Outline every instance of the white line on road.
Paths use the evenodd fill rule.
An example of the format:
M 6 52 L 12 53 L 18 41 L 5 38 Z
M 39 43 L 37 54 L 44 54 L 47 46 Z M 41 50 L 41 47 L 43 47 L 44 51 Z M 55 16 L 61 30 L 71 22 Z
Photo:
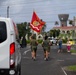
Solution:
M 23 55 L 26 55 L 27 52 L 32 50 L 26 50 L 28 51 L 24 51 Z
M 67 75 L 67 74 L 63 68 L 61 68 L 65 75 Z

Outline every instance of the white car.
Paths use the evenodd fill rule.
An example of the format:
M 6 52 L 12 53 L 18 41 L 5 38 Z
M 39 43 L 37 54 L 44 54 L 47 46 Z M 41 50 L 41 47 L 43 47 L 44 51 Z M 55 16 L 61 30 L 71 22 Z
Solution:
M 18 32 L 16 24 L 14 23 L 12 19 L 8 18 L 4 18 L 0 17 L 0 75 L 21 75 L 21 59 L 20 46 L 18 42 L 19 38 L 18 37 Z
M 57 45 L 57 40 L 54 38 L 50 37 L 48 38 L 52 44 L 53 46 L 53 44 Z

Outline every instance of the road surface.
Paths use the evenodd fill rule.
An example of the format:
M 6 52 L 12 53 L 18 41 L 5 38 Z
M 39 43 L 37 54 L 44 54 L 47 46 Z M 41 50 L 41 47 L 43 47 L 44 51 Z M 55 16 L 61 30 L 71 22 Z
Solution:
M 76 55 L 71 55 L 71 53 L 69 53 L 65 52 L 65 51 L 61 53 L 57 53 L 58 47 L 59 46 L 55 46 L 55 45 L 51 47 L 50 56 L 49 60 L 48 61 L 44 61 L 43 50 L 42 46 L 40 45 L 38 45 L 37 56 L 36 61 L 33 61 L 31 58 L 31 53 L 30 46 L 25 47 L 27 48 L 23 48 L 21 49 L 22 59 L 22 66 L 21 64 L 22 71 L 21 69 L 22 73 L 21 75 L 72 75 L 71 73 L 69 74 L 69 72 L 65 71 L 64 68 L 65 66 L 72 65 L 76 64 Z M 65 49 L 65 46 L 62 47 Z

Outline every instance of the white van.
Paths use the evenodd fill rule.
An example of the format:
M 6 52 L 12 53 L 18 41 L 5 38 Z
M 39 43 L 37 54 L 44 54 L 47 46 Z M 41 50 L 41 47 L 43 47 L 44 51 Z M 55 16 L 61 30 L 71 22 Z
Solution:
M 18 32 L 16 24 L 9 18 L 4 18 L 0 17 L 0 75 L 21 75 L 21 59 L 20 46 L 18 42 L 19 38 L 18 37 Z

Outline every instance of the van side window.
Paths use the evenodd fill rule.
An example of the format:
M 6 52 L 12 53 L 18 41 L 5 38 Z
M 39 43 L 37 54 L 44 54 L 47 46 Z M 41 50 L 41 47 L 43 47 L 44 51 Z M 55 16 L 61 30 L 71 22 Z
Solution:
M 0 21 L 0 43 L 4 42 L 5 41 L 7 37 L 6 24 L 5 22 Z
M 18 41 L 19 43 L 19 35 L 17 27 L 15 23 L 13 22 L 15 33 L 17 42 Z

